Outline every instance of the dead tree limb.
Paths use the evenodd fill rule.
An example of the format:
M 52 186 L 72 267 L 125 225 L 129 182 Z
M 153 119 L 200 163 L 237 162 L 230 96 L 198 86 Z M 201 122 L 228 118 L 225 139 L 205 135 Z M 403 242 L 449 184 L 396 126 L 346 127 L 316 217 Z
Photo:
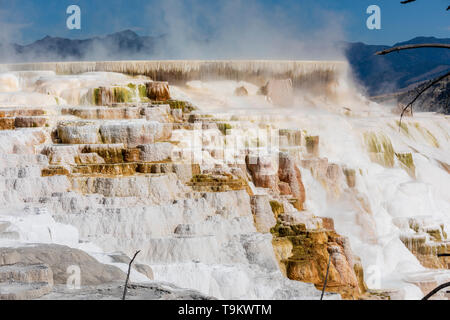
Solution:
M 450 49 L 450 44 L 442 44 L 437 43 L 433 44 L 416 44 L 400 46 L 395 47 L 374 53 L 377 55 L 385 55 L 394 52 L 405 50 L 420 48 L 439 48 Z M 447 77 L 450 76 L 450 72 L 447 73 L 433 80 L 421 90 L 418 93 L 412 101 L 407 105 L 403 109 L 400 116 L 399 129 L 401 126 L 401 122 L 405 112 L 411 107 L 411 115 L 413 110 L 412 107 L 413 103 L 427 90 L 437 83 L 441 81 Z M 411 2 L 413 1 L 405 1 L 405 3 Z
M 402 4 L 406 4 L 417 1 L 415 0 L 406 0 L 399 2 Z M 446 11 L 450 10 L 450 5 L 446 10 L 448 10 Z
M 412 107 L 413 105 L 422 94 L 434 85 L 446 78 L 450 76 L 450 71 L 445 74 L 431 81 L 422 89 L 417 93 L 415 97 L 409 104 L 404 107 L 401 113 L 400 118 L 399 126 L 401 127 L 401 122 L 405 112 L 409 109 L 407 108 L 411 108 L 411 115 L 412 113 Z
M 450 44 L 433 43 L 430 43 L 426 44 L 418 44 L 404 45 L 395 47 L 380 51 L 375 53 L 375 55 L 385 55 L 394 52 L 419 48 L 437 48 L 450 49 Z
M 127 275 L 125 283 L 123 295 L 122 300 L 125 300 L 126 296 L 128 283 L 130 275 L 132 263 L 133 263 L 136 257 L 140 252 L 140 250 L 136 252 L 133 257 L 129 263 Z
M 446 282 L 448 283 L 445 283 L 441 285 L 434 289 L 424 297 L 423 296 L 422 300 L 427 300 L 432 296 L 441 290 L 447 287 L 450 287 L 450 282 Z
M 323 287 L 320 300 L 323 300 L 324 293 L 327 285 L 328 275 L 329 275 L 329 271 L 331 260 L 331 253 L 329 256 L 329 260 L 328 262 L 326 274 Z

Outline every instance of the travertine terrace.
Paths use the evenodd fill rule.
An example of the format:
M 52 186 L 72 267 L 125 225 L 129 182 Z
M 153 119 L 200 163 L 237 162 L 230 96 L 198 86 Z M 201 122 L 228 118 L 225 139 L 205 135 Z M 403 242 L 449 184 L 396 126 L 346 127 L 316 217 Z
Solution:
M 33 298 L 112 298 L 124 276 L 131 255 L 141 249 L 132 273 L 133 288 L 141 298 L 164 298 L 151 291 L 170 282 L 169 298 L 270 299 L 319 299 L 327 265 L 331 260 L 326 299 L 412 298 L 448 278 L 449 261 L 435 253 L 449 251 L 448 194 L 429 195 L 429 189 L 440 186 L 431 180 L 431 175 L 443 175 L 441 184 L 447 187 L 450 142 L 448 118 L 438 115 L 422 115 L 404 122 L 399 133 L 394 114 L 390 110 L 375 112 L 371 103 L 354 91 L 347 77 L 347 66 L 344 62 L 260 61 L 123 61 L 119 62 L 65 62 L 0 66 L 0 225 L 0 298 L 20 299 Z M 66 268 L 81 267 L 81 291 L 63 289 L 70 280 Z M 402 195 L 421 192 L 423 207 L 404 209 Z M 390 174 L 392 191 L 401 201 L 380 200 L 386 188 L 380 188 Z M 432 172 L 426 170 L 428 160 L 432 165 Z

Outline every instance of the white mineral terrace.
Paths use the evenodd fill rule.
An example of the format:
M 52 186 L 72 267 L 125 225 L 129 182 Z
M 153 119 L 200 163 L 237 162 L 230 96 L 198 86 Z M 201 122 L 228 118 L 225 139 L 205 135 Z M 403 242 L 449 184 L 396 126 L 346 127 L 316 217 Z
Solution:
M 360 258 L 366 284 L 372 292 L 391 292 L 392 299 L 418 299 L 434 286 L 450 279 L 448 266 L 436 257 L 438 251 L 450 248 L 450 123 L 449 116 L 420 112 L 404 119 L 400 128 L 395 108 L 370 102 L 356 90 L 348 76 L 346 62 L 292 61 L 118 61 L 114 62 L 59 62 L 32 64 L 0 65 L 0 163 L 0 251 L 32 243 L 65 245 L 89 254 L 83 261 L 102 270 L 105 264 L 127 270 L 120 252 L 131 257 L 136 250 L 142 250 L 137 259 L 140 267 L 132 272 L 132 281 L 144 283 L 159 281 L 219 298 L 232 299 L 319 299 L 320 293 L 313 284 L 294 280 L 306 267 L 297 260 L 289 260 L 295 251 L 288 239 L 269 230 L 278 222 L 290 226 L 302 225 L 314 235 L 324 235 L 323 230 L 335 230 L 340 236 L 333 240 L 318 239 L 317 251 L 326 243 L 333 262 L 332 284 L 357 284 L 355 269 Z M 155 79 L 168 81 L 172 100 L 191 102 L 197 110 L 152 103 L 139 91 Z M 277 106 L 268 94 L 262 96 L 260 86 L 272 78 L 291 79 L 297 90 L 287 105 Z M 222 189 L 209 185 L 205 176 L 219 182 L 227 176 L 243 183 L 247 187 Z M 261 131 L 275 130 L 281 138 L 273 145 Z M 302 195 L 300 181 L 304 186 L 304 203 L 299 207 L 298 202 Z M 327 226 L 323 218 L 334 218 L 334 227 Z M 53 270 L 55 283 L 62 280 L 59 272 Z M 90 273 L 88 284 L 99 285 Z M 2 262 L 0 258 L 0 290 L 2 283 Z M 151 266 L 154 280 L 145 272 Z M 279 260 L 291 261 L 295 267 L 284 264 Z M 339 295 L 331 294 L 325 298 L 336 299 Z M 108 269 L 110 278 L 116 274 Z M 183 80 L 172 85 L 171 80 Z
M 275 77 L 282 78 L 291 78 L 294 83 L 318 79 L 325 82 L 331 81 L 348 70 L 348 64 L 344 61 L 296 61 L 274 60 L 186 60 L 146 61 L 113 61 L 59 62 L 13 64 L 0 65 L 0 71 L 29 71 L 50 70 L 60 74 L 78 74 L 88 72 L 115 72 L 133 75 L 146 75 L 155 80 L 195 80 L 206 79 L 253 80 L 256 76 L 268 79 Z

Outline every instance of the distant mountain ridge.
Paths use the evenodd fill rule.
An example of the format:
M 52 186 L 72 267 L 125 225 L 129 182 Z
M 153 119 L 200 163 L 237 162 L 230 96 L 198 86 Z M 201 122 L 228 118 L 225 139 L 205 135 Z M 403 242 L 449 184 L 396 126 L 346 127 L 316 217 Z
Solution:
M 102 37 L 96 37 L 79 40 L 47 36 L 28 45 L 0 45 L 0 56 L 3 62 L 45 61 L 72 60 L 88 60 L 131 59 L 150 59 L 156 52 L 156 46 L 161 47 L 164 40 L 164 36 L 157 37 L 141 36 L 130 30 L 125 30 Z
M 413 88 L 422 82 L 439 76 L 450 70 L 450 50 L 446 49 L 424 48 L 398 52 L 383 56 L 374 56 L 375 52 L 390 48 L 390 46 L 372 45 L 367 45 L 363 43 L 348 43 L 345 47 L 345 54 L 351 65 L 355 76 L 368 91 L 369 95 L 378 95 Z M 439 39 L 432 37 L 417 37 L 408 41 L 395 44 L 393 47 L 402 45 L 428 43 L 443 43 L 450 44 L 450 38 Z
M 439 76 L 450 69 L 450 50 L 429 48 L 404 51 L 383 56 L 374 56 L 375 52 L 389 48 L 389 46 L 377 45 L 368 45 L 361 42 L 357 43 L 345 43 L 338 45 L 344 52 L 352 68 L 353 73 L 358 81 L 367 91 L 367 95 L 380 95 L 410 89 L 429 79 Z M 141 36 L 130 30 L 126 30 L 103 37 L 95 37 L 81 40 L 77 40 L 47 36 L 28 45 L 6 44 L 0 44 L 0 58 L 3 63 L 8 62 L 85 60 L 142 60 L 165 57 L 166 39 L 164 35 L 157 37 Z M 407 44 L 430 43 L 450 43 L 450 38 L 442 39 L 431 37 L 418 37 L 408 41 L 395 44 L 394 46 Z

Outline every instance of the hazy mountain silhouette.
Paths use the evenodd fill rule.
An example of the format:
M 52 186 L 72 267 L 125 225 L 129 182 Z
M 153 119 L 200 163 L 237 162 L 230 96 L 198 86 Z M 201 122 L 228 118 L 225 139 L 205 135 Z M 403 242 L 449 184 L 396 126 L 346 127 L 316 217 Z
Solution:
M 443 49 L 432 49 L 428 48 L 404 51 L 383 56 L 375 56 L 374 53 L 390 47 L 379 45 L 369 45 L 362 43 L 345 43 L 338 46 L 343 49 L 355 76 L 358 80 L 367 90 L 369 95 L 378 95 L 397 91 L 401 89 L 411 88 L 426 80 L 432 79 L 450 69 L 450 51 Z M 96 37 L 80 40 L 67 39 L 47 36 L 28 45 L 6 44 L 0 44 L 0 58 L 2 62 L 28 62 L 51 61 L 86 60 L 120 60 L 164 58 L 166 49 L 165 36 L 153 37 L 141 36 L 130 30 L 111 34 L 104 37 Z M 418 37 L 395 45 L 425 43 L 450 43 L 450 39 L 439 39 L 432 37 Z
M 108 35 L 104 37 L 95 37 L 87 39 L 78 40 L 47 36 L 30 44 L 22 46 L 17 44 L 9 45 L 4 45 L 0 47 L 0 54 L 2 61 L 13 62 L 29 62 L 79 60 L 93 60 L 150 59 L 156 52 L 156 46 L 161 47 L 164 41 L 164 36 L 158 37 L 140 36 L 130 30 L 127 30 Z
M 450 69 L 450 50 L 446 49 L 425 48 L 396 52 L 383 56 L 378 56 L 374 55 L 375 52 L 389 48 L 389 46 L 371 45 L 367 45 L 363 43 L 350 43 L 346 45 L 345 53 L 351 65 L 355 76 L 367 89 L 370 95 L 377 95 L 414 87 L 424 81 L 437 77 Z M 439 39 L 432 37 L 418 37 L 408 41 L 395 44 L 394 46 L 410 44 L 431 43 L 450 43 L 450 39 Z

